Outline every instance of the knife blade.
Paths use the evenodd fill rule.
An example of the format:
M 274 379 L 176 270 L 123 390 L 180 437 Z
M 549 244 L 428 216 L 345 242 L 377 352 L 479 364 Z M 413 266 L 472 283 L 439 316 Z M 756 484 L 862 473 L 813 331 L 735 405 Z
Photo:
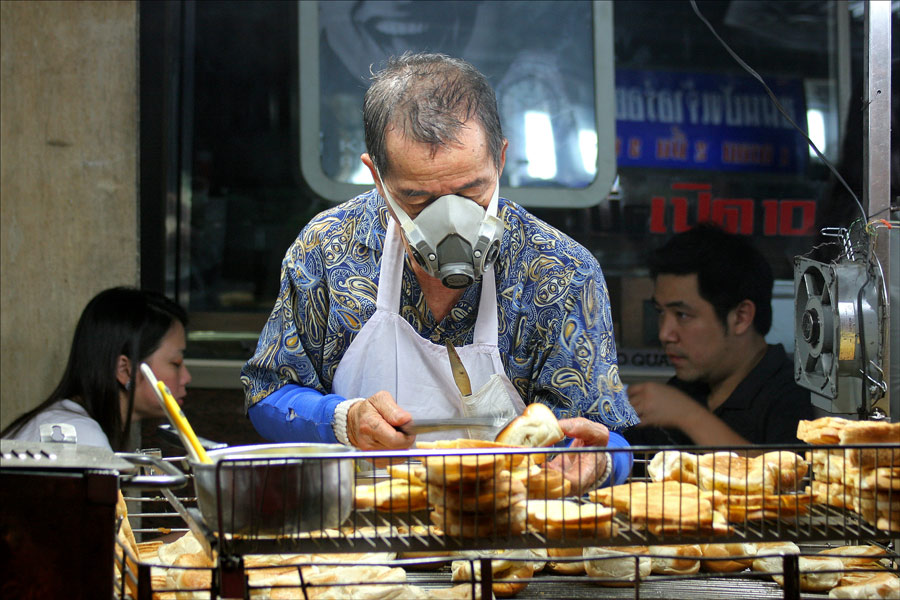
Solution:
M 471 383 L 466 370 L 459 356 L 451 342 L 447 340 L 446 345 L 448 353 L 452 374 L 458 389 L 462 396 L 468 396 L 472 394 Z
M 466 418 L 431 419 L 411 421 L 395 428 L 408 435 L 438 431 L 465 428 L 474 428 L 493 429 L 496 427 L 494 418 L 490 417 L 470 417 Z

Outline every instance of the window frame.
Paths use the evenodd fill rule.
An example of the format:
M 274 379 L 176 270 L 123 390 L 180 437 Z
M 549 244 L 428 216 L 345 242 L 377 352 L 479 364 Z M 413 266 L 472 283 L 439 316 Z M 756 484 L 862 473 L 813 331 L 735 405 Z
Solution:
M 608 108 L 615 105 L 615 80 L 613 18 L 613 3 L 600 0 L 592 0 L 594 71 L 594 110 L 597 138 L 596 174 L 592 182 L 584 188 L 561 187 L 505 186 L 501 193 L 509 196 L 524 207 L 568 208 L 583 208 L 595 206 L 607 198 L 616 176 L 615 138 L 616 134 L 615 111 Z M 319 1 L 298 0 L 299 78 L 310 85 L 300 85 L 300 165 L 302 176 L 314 192 L 329 201 L 339 203 L 366 192 L 374 186 L 340 182 L 328 177 L 322 169 L 320 147 L 321 126 L 319 28 Z

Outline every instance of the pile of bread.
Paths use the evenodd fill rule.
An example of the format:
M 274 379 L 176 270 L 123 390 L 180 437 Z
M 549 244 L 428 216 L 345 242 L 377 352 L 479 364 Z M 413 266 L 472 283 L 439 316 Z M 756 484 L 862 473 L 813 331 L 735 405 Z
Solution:
M 464 583 L 447 586 L 424 587 L 407 582 L 407 570 L 390 562 L 403 557 L 391 552 L 364 552 L 366 553 L 244 555 L 244 564 L 250 598 L 269 599 L 287 599 L 306 598 L 320 600 L 357 599 L 372 600 L 437 598 L 441 599 L 472 598 L 473 585 Z M 153 600 L 209 599 L 215 561 L 204 550 L 192 533 L 188 532 L 173 542 L 152 541 L 137 544 L 135 550 L 138 561 L 151 566 L 151 583 Z M 351 534 L 335 530 L 311 533 L 315 536 L 338 536 Z M 373 531 L 358 529 L 352 535 L 374 535 Z M 475 585 L 475 597 L 480 599 L 480 588 Z M 136 591 L 132 588 L 132 596 L 136 598 Z
M 424 510 L 421 519 L 432 524 L 390 527 L 390 536 L 435 540 L 434 549 L 403 553 L 373 552 L 366 553 L 245 555 L 251 598 L 301 598 L 301 575 L 306 598 L 480 598 L 481 558 L 490 556 L 494 596 L 507 597 L 521 593 L 537 571 L 588 576 L 603 586 L 629 585 L 653 575 L 691 575 L 698 572 L 730 573 L 748 570 L 766 573 L 783 586 L 783 554 L 801 554 L 794 542 L 760 543 L 716 543 L 637 546 L 603 546 L 603 540 L 617 536 L 620 527 L 657 536 L 711 536 L 732 533 L 736 525 L 773 519 L 792 519 L 808 513 L 815 502 L 851 509 L 881 530 L 900 531 L 900 424 L 857 422 L 831 418 L 801 422 L 797 437 L 812 444 L 845 446 L 809 450 L 805 457 L 789 451 L 774 451 L 751 457 L 732 452 L 696 453 L 668 450 L 657 453 L 647 465 L 649 479 L 591 491 L 586 499 L 567 499 L 572 485 L 559 471 L 545 467 L 546 454 L 507 452 L 503 449 L 551 446 L 565 436 L 551 410 L 536 402 L 493 441 L 469 439 L 420 443 L 421 461 L 387 466 L 388 479 L 356 487 L 356 509 L 406 514 Z M 895 566 L 887 568 L 882 547 L 866 545 L 836 548 L 798 558 L 801 589 L 841 598 L 900 597 L 900 585 Z M 123 515 L 119 546 L 152 566 L 154 598 L 208 598 L 214 564 L 190 533 L 172 543 L 151 542 L 136 545 Z M 526 532 L 542 537 L 547 549 L 462 553 L 442 549 L 444 536 L 475 539 L 516 536 Z M 426 588 L 406 582 L 406 569 L 438 569 L 450 563 L 452 585 Z M 307 535 L 349 537 L 387 534 L 358 527 L 340 531 L 313 532 Z M 405 558 L 402 569 L 390 561 Z
M 526 526 L 526 488 L 520 480 L 512 476 L 512 472 L 527 463 L 527 454 L 494 454 L 432 455 L 423 457 L 428 485 L 428 503 L 431 509 L 429 516 L 432 523 L 451 536 L 473 538 L 516 535 L 523 534 Z M 444 442 L 434 442 L 436 449 L 447 449 L 502 447 L 502 445 L 484 441 L 466 439 Z
M 373 509 L 386 512 L 397 513 L 427 509 L 426 470 L 422 465 L 409 463 L 388 465 L 386 469 L 390 477 L 382 480 L 375 484 L 356 484 L 354 501 L 356 509 L 360 510 Z
M 548 553 L 546 549 L 538 549 L 501 550 L 459 553 L 451 566 L 451 580 L 458 583 L 467 582 L 470 587 L 473 581 L 477 583 L 479 588 L 482 580 L 481 559 L 486 557 L 491 559 L 492 594 L 502 598 L 514 596 L 526 589 L 534 574 L 543 571 L 548 561 Z
M 884 557 L 887 553 L 883 548 L 873 545 L 831 547 L 814 555 L 802 555 L 797 558 L 800 590 L 807 592 L 828 592 L 830 598 L 900 598 L 900 577 L 886 567 Z M 795 543 L 790 541 L 756 543 L 756 555 L 752 562 L 753 571 L 768 573 L 780 585 L 784 586 L 784 555 L 793 554 L 800 555 L 801 551 Z
M 811 495 L 797 490 L 808 470 L 808 463 L 798 454 L 785 451 L 773 451 L 751 458 L 732 452 L 716 452 L 697 455 L 689 452 L 673 450 L 656 453 L 647 466 L 651 482 L 638 481 L 589 492 L 590 499 L 629 515 L 631 528 L 659 535 L 705 535 L 726 534 L 734 530 L 731 524 L 770 519 L 790 518 L 808 512 Z
M 597 579 L 597 583 L 607 586 L 633 585 L 636 579 L 645 579 L 654 574 L 667 575 L 689 575 L 702 571 L 713 573 L 741 572 L 749 568 L 754 572 L 767 573 L 780 585 L 784 585 L 783 554 L 801 554 L 798 545 L 788 542 L 642 546 L 593 547 L 583 550 L 583 565 L 587 574 Z M 801 590 L 808 592 L 829 592 L 829 598 L 896 598 L 900 592 L 900 578 L 885 566 L 885 549 L 874 545 L 831 547 L 816 554 L 798 557 Z
M 421 456 L 422 464 L 406 463 L 386 467 L 389 478 L 373 484 L 356 485 L 355 503 L 356 509 L 370 509 L 394 513 L 406 513 L 428 509 L 430 522 L 448 535 L 464 538 L 517 535 L 524 532 L 528 523 L 536 518 L 526 512 L 526 499 L 542 500 L 563 498 L 571 492 L 571 484 L 560 471 L 542 467 L 547 455 L 538 453 L 516 454 L 499 452 L 513 448 L 528 448 L 550 446 L 563 439 L 564 434 L 552 412 L 544 404 L 534 403 L 502 430 L 494 441 L 466 439 L 417 443 L 417 448 L 426 451 L 438 450 Z M 471 453 L 447 451 L 479 450 Z M 604 528 L 609 529 L 608 518 Z M 564 525 L 571 525 L 570 518 Z
M 703 544 L 598 547 L 447 553 L 444 558 L 451 564 L 451 585 L 425 587 L 407 582 L 405 567 L 390 566 L 393 559 L 413 558 L 413 554 L 378 552 L 342 554 L 286 554 L 248 555 L 244 557 L 250 598 L 380 599 L 465 598 L 480 598 L 481 578 L 481 557 L 490 557 L 494 597 L 511 597 L 525 590 L 535 574 L 545 570 L 553 574 L 588 575 L 601 586 L 628 586 L 654 575 L 691 575 L 702 571 L 712 573 L 732 573 L 748 570 L 769 574 L 779 585 L 783 585 L 783 554 L 802 554 L 793 541 L 766 543 Z M 805 554 L 798 558 L 802 592 L 829 592 L 829 598 L 896 598 L 900 592 L 900 578 L 886 566 L 886 550 L 876 545 L 834 547 L 813 555 Z M 138 561 L 150 565 L 154 600 L 208 598 L 214 564 L 190 532 L 169 544 L 158 541 L 136 544 Z M 434 570 L 447 563 L 429 560 L 420 566 Z M 343 535 L 338 531 L 325 531 L 311 535 Z M 357 530 L 353 535 L 367 535 L 373 533 Z
M 806 456 L 812 464 L 813 478 L 809 487 L 814 502 L 854 511 L 871 524 L 882 530 L 900 532 L 900 423 L 869 421 L 853 421 L 832 416 L 809 421 L 801 421 L 798 426 L 797 438 L 814 445 L 828 445 L 834 447 L 809 450 Z

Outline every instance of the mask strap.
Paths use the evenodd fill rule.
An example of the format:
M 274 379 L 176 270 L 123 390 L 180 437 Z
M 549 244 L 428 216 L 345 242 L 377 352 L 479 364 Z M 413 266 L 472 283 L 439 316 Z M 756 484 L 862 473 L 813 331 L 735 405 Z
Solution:
M 400 225 L 404 232 L 408 234 L 416 228 L 416 227 L 412 220 L 396 203 L 393 199 L 379 171 L 376 166 L 375 170 L 380 182 L 384 193 L 384 197 L 394 214 L 398 220 Z

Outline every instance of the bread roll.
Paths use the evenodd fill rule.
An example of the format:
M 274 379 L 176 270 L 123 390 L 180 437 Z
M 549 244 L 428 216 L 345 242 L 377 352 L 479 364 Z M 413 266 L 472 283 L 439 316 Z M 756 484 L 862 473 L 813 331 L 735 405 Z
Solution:
M 849 467 L 845 469 L 843 480 L 847 486 L 865 491 L 877 491 L 885 493 L 890 490 L 896 492 L 900 491 L 900 465 L 896 466 L 888 467 L 867 468 L 863 469 Z
M 427 480 L 430 485 L 444 485 L 490 479 L 496 477 L 499 473 L 524 462 L 525 455 L 481 454 L 469 454 L 465 455 L 443 455 L 427 456 L 423 458 L 426 468 Z
M 742 571 L 750 567 L 757 550 L 756 545 L 752 543 L 726 543 L 724 544 L 700 544 L 701 551 L 704 558 L 722 559 L 731 558 L 731 560 L 705 560 L 701 562 L 701 570 L 709 572 L 737 572 Z
M 864 544 L 866 545 L 844 546 L 830 548 L 822 551 L 818 554 L 832 556 L 841 560 L 845 567 L 867 567 L 877 563 L 883 557 L 887 554 L 886 550 L 872 544 Z
M 835 417 L 824 417 L 814 420 L 802 420 L 798 422 L 797 438 L 810 444 L 823 445 L 831 445 L 840 443 L 840 433 L 847 424 L 851 422 L 847 419 Z
M 449 510 L 447 511 L 436 505 L 429 515 L 431 523 L 443 529 L 447 535 L 458 537 L 480 537 L 518 535 L 524 532 L 526 528 L 526 511 L 524 501 L 494 513 L 483 513 L 478 519 L 473 519 L 469 513 Z
M 817 592 L 827 591 L 839 584 L 844 567 L 841 560 L 827 555 L 810 557 L 798 556 L 798 567 L 800 574 L 800 589 L 804 591 Z M 753 570 L 768 573 L 780 586 L 784 586 L 784 564 L 782 556 L 788 554 L 800 554 L 799 546 L 789 541 L 768 543 L 761 543 L 757 545 L 758 558 L 754 559 L 752 566 Z
M 886 571 L 885 567 L 879 563 L 872 563 L 872 564 L 860 567 L 852 567 L 843 572 L 839 586 L 844 586 L 855 585 L 867 582 L 875 575 Z
M 595 582 L 600 585 L 617 587 L 633 585 L 637 577 L 643 579 L 651 574 L 651 560 L 649 556 L 634 556 L 647 554 L 648 548 L 644 546 L 623 546 L 621 547 L 588 547 L 583 550 L 585 570 L 588 576 L 607 579 L 603 581 Z
M 808 471 L 808 464 L 799 454 L 785 451 L 774 451 L 749 459 L 731 452 L 719 452 L 700 455 L 697 465 L 697 478 L 699 487 L 704 490 L 716 490 L 727 493 L 748 494 L 781 494 L 797 491 L 797 486 Z
M 197 553 L 183 554 L 177 557 L 172 565 L 167 571 L 167 587 L 178 590 L 175 596 L 179 599 L 209 598 L 212 581 L 212 571 L 213 563 L 202 551 Z
M 765 491 L 784 494 L 798 491 L 798 485 L 808 472 L 809 464 L 801 455 L 795 452 L 779 450 L 767 452 L 750 460 L 751 468 L 755 465 L 761 465 L 764 470 L 764 476 L 763 480 Z
M 753 570 L 766 573 L 781 572 L 783 563 L 781 556 L 788 554 L 799 554 L 801 549 L 793 542 L 785 540 L 778 542 L 765 542 L 757 543 L 756 553 L 758 557 L 754 559 L 751 566 Z
M 203 548 L 192 532 L 188 531 L 183 536 L 172 542 L 161 545 L 158 550 L 158 557 L 160 562 L 164 565 L 172 565 L 178 557 L 184 554 L 194 554 L 200 552 Z
M 813 503 L 822 504 L 839 508 L 853 508 L 853 501 L 856 491 L 853 489 L 840 483 L 831 483 L 816 481 L 815 480 L 806 488 L 811 491 Z
M 700 564 L 699 558 L 703 555 L 700 546 L 696 544 L 686 545 L 658 545 L 648 547 L 651 555 L 651 573 L 671 575 L 693 574 L 699 572 Z
M 420 464 L 415 464 L 406 463 L 397 465 L 390 465 L 386 467 L 387 472 L 391 475 L 392 478 L 408 480 L 411 484 L 424 487 L 426 484 L 426 470 L 424 466 Z
M 800 574 L 800 590 L 810 592 L 823 592 L 828 591 L 837 586 L 840 582 L 843 570 L 843 564 L 839 559 L 831 557 L 805 557 L 801 556 L 798 560 L 798 567 Z M 784 587 L 784 578 L 782 574 L 772 574 L 772 578 L 780 586 Z
M 841 445 L 866 444 L 884 444 L 883 448 L 852 449 L 847 452 L 848 461 L 851 466 L 858 467 L 895 466 L 900 464 L 900 422 L 894 423 L 871 421 L 852 421 L 846 425 L 839 435 Z
M 549 560 L 547 564 L 547 569 L 555 573 L 570 575 L 579 575 L 585 573 L 585 568 L 583 560 L 574 560 L 576 557 L 580 559 L 583 557 L 583 551 L 581 547 L 575 547 L 571 548 L 547 548 Z
M 692 484 L 674 481 L 648 482 L 637 481 L 626 484 L 591 491 L 587 494 L 592 500 L 614 508 L 619 512 L 629 514 L 634 529 L 645 529 L 655 534 L 702 533 L 726 533 L 730 531 L 724 516 L 714 511 L 710 498 L 702 496 L 698 487 Z
M 527 406 L 523 414 L 515 418 L 496 436 L 495 441 L 499 443 L 529 447 L 548 447 L 562 440 L 565 436 L 554 413 L 545 405 L 539 402 L 533 402 Z
M 528 497 L 539 500 L 561 498 L 569 495 L 572 485 L 570 481 L 564 477 L 561 471 L 550 468 L 542 468 L 532 464 L 530 470 L 520 469 L 514 472 L 513 476 L 522 479 L 527 487 Z
M 427 508 L 427 499 L 425 487 L 412 484 L 410 480 L 392 478 L 373 484 L 361 484 L 356 486 L 354 499 L 355 509 L 369 509 L 374 508 L 378 510 L 393 512 L 422 510 Z
M 451 566 L 451 582 L 481 582 L 481 563 L 478 559 L 488 555 L 492 558 L 491 563 L 492 576 L 495 581 L 492 586 L 493 593 L 498 597 L 510 597 L 520 592 L 526 588 L 534 572 L 534 568 L 529 560 L 508 560 L 512 559 L 523 559 L 532 556 L 526 551 L 495 551 L 483 553 L 471 553 L 470 558 L 475 560 L 458 560 L 453 562 Z M 496 582 L 497 578 L 511 581 Z
M 385 598 L 402 598 L 409 587 L 405 585 L 406 575 L 404 569 L 397 567 L 393 568 L 381 565 L 354 565 L 325 568 L 304 578 L 304 583 L 310 586 L 305 589 L 306 597 L 311 600 L 317 598 L 351 598 L 361 600 L 379 600 Z M 329 587 L 330 584 L 342 584 L 351 582 L 378 582 L 378 585 L 354 585 Z M 301 592 L 300 598 L 304 597 Z
M 698 457 L 694 454 L 687 452 L 673 450 L 660 452 L 654 455 L 647 467 L 648 474 L 653 481 L 664 481 L 669 480 L 697 484 L 697 463 Z
M 531 500 L 528 504 L 528 515 L 529 523 L 539 528 L 547 524 L 557 525 L 568 524 L 592 524 L 596 522 L 605 522 L 611 520 L 616 510 L 597 503 L 579 503 L 574 501 L 557 499 L 544 501 Z
M 847 585 L 841 585 L 830 590 L 828 598 L 844 598 L 871 599 L 875 598 L 894 599 L 900 597 L 900 578 L 892 573 L 874 573 L 864 581 Z
M 841 445 L 864 444 L 890 444 L 895 445 L 900 444 L 900 422 L 895 423 L 883 421 L 865 421 L 850 421 L 838 433 L 839 441 Z M 889 460 L 883 464 L 891 464 Z M 900 448 L 894 449 L 900 452 Z
M 143 542 L 137 544 L 138 557 L 142 563 L 158 563 L 158 549 L 165 543 L 161 540 L 152 540 Z

